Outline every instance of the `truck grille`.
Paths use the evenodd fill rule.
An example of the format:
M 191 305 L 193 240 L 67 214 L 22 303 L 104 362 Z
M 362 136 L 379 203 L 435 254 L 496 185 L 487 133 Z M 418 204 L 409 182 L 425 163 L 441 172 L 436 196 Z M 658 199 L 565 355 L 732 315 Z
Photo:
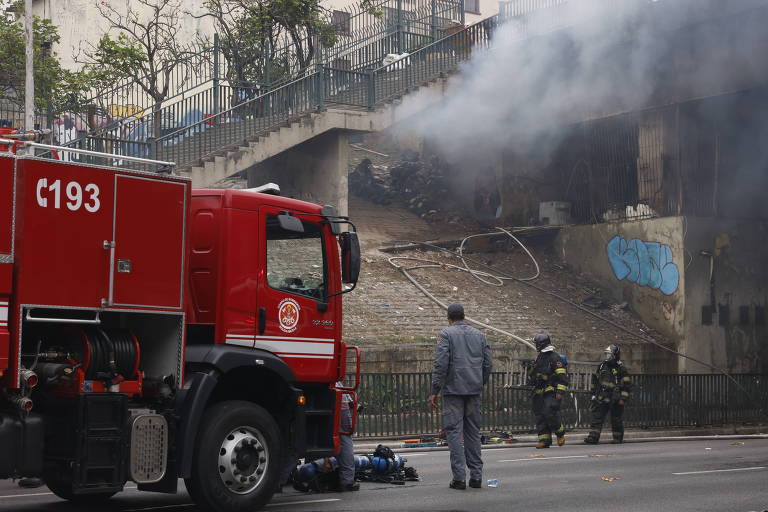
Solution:
M 160 481 L 166 473 L 168 445 L 168 422 L 163 416 L 156 414 L 142 414 L 133 419 L 131 434 L 130 465 L 131 479 L 140 484 L 154 483 Z

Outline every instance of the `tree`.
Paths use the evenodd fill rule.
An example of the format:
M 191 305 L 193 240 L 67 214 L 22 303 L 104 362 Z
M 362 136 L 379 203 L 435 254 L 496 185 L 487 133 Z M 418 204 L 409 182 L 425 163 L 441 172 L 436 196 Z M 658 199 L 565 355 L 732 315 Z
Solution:
M 33 24 L 35 98 L 36 111 L 56 114 L 64 110 L 73 108 L 82 101 L 90 87 L 90 77 L 88 73 L 68 71 L 62 68 L 51 47 L 59 41 L 58 28 L 49 21 L 35 17 Z M 23 112 L 25 97 L 25 36 L 23 23 L 15 16 L 0 16 L 0 100 L 17 112 Z
M 101 15 L 109 24 L 111 33 L 106 33 L 97 43 L 84 50 L 78 61 L 84 64 L 87 72 L 106 74 L 116 79 L 126 79 L 148 95 L 152 102 L 154 136 L 159 137 L 161 128 L 162 104 L 174 90 L 170 87 L 181 87 L 192 71 L 198 67 L 199 54 L 193 44 L 184 44 L 179 37 L 181 26 L 179 0 L 136 0 L 120 3 L 120 7 L 113 6 L 109 0 L 103 0 L 95 4 Z M 173 85 L 172 77 L 183 77 Z
M 208 11 L 206 15 L 214 18 L 216 30 L 221 36 L 220 47 L 228 65 L 225 77 L 232 83 L 244 85 L 269 84 L 288 77 L 301 75 L 311 64 L 316 55 L 318 45 L 328 47 L 335 45 L 337 38 L 337 28 L 331 22 L 330 11 L 323 7 L 318 0 L 207 0 L 204 4 Z

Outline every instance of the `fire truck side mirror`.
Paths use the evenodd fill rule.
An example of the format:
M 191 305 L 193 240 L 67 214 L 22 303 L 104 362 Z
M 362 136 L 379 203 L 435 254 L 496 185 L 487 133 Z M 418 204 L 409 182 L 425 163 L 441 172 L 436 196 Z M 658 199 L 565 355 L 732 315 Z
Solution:
M 340 235 L 339 239 L 341 248 L 342 278 L 343 283 L 349 284 L 353 284 L 357 282 L 359 276 L 361 263 L 361 256 L 359 240 L 356 232 L 345 232 Z
M 278 217 L 278 221 L 281 228 L 286 231 L 290 231 L 294 232 L 303 233 L 304 229 L 303 225 L 300 219 L 291 215 L 285 214 L 279 214 Z

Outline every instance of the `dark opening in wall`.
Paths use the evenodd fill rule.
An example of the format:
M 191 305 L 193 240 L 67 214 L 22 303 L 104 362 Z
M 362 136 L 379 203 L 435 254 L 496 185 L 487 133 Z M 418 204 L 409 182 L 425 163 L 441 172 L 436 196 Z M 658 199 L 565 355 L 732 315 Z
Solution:
M 701 307 L 701 321 L 702 325 L 712 325 L 713 321 L 713 309 L 710 305 L 706 305 Z
M 766 325 L 765 308 L 764 306 L 760 306 L 756 305 L 755 308 L 755 325 L 762 326 Z
M 747 325 L 750 323 L 749 306 L 745 305 L 743 305 L 739 307 L 739 324 L 742 325 Z
M 718 326 L 726 326 L 730 324 L 730 312 L 728 304 L 718 304 Z

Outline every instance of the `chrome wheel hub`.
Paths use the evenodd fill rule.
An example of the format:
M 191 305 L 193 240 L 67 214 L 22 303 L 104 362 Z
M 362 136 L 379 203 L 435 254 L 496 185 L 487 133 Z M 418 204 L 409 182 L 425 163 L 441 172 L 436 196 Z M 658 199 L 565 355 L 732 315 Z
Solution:
M 265 476 L 268 464 L 268 453 L 265 441 L 261 433 L 254 428 L 242 426 L 232 430 L 224 439 L 219 450 L 218 465 L 218 471 L 223 484 L 232 492 L 238 494 L 247 494 L 255 490 L 261 483 Z

